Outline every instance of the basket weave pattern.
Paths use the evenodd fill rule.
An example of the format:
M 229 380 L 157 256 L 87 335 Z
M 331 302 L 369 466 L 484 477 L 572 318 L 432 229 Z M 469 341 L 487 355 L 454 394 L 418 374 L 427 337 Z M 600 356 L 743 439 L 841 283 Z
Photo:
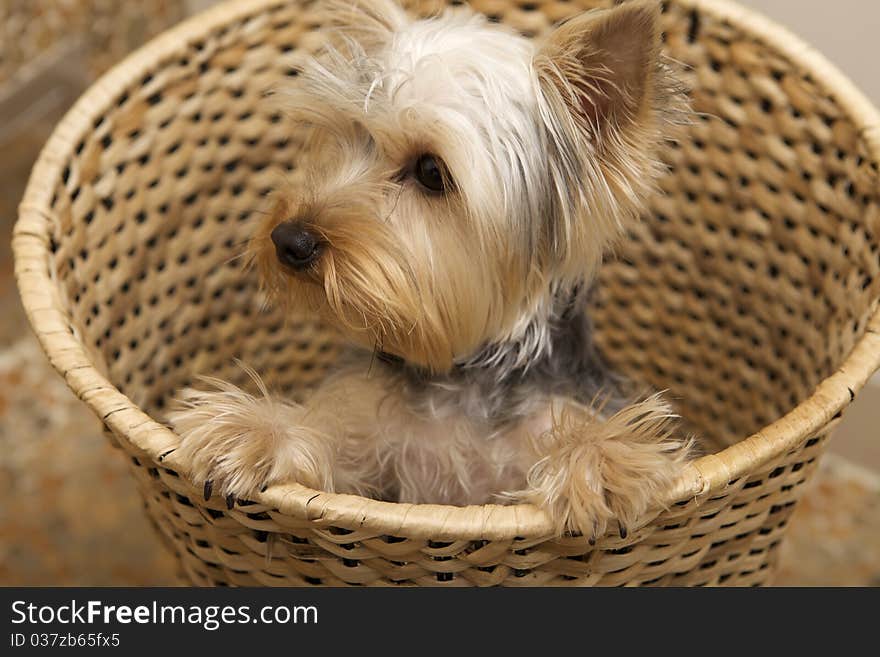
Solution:
M 321 45 L 310 3 L 256 0 L 226 4 L 163 35 L 101 79 L 60 125 L 35 168 L 14 236 L 18 282 L 29 317 L 53 364 L 108 428 L 108 434 L 127 452 L 149 514 L 192 583 L 367 585 L 762 584 L 769 580 L 788 519 L 841 412 L 879 364 L 880 122 L 872 107 L 826 62 L 784 31 L 722 0 L 671 0 L 664 11 L 667 52 L 685 65 L 698 117 L 681 140 L 665 149 L 670 171 L 644 220 L 603 271 L 595 311 L 600 346 L 616 369 L 669 394 L 694 431 L 711 444 L 729 447 L 689 465 L 664 509 L 625 539 L 607 535 L 592 546 L 579 537 L 549 538 L 549 520 L 534 507 L 398 505 L 314 491 L 295 484 L 271 488 L 255 502 L 238 503 L 231 511 L 218 496 L 204 502 L 173 453 L 177 438 L 161 422 L 167 399 L 201 372 L 244 383 L 232 357 L 251 364 L 276 387 L 296 397 L 313 385 L 339 353 L 333 335 L 309 317 L 290 320 L 262 309 L 255 279 L 243 274 L 236 258 L 278 181 L 298 179 L 299 133 L 263 98 L 266 91 L 296 75 L 301 56 Z M 534 37 L 558 21 L 598 2 L 474 0 L 473 7 Z M 423 14 L 445 3 L 411 2 Z

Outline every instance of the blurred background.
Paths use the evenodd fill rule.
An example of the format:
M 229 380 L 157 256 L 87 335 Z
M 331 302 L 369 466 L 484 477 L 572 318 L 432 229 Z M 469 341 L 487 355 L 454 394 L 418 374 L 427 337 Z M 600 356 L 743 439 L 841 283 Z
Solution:
M 55 124 L 90 82 L 135 47 L 182 19 L 215 3 L 209 0 L 0 0 L 0 257 L 0 491 L 0 585 L 79 585 L 106 586 L 169 585 L 177 583 L 174 565 L 148 523 L 122 457 L 101 434 L 99 423 L 49 366 L 26 322 L 15 288 L 9 238 L 30 169 Z M 880 586 L 880 433 L 876 429 L 880 404 L 880 378 L 876 378 L 860 394 L 831 443 L 830 451 L 793 519 L 783 550 L 778 585 Z M 833 60 L 874 102 L 880 104 L 880 77 L 876 72 L 876 36 L 880 30 L 880 2 L 872 0 L 740 0 L 790 28 Z

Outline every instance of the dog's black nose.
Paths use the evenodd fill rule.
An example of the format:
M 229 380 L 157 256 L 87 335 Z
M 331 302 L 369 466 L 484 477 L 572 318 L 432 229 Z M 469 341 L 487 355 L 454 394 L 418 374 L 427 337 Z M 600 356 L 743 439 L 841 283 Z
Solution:
M 296 269 L 303 269 L 315 261 L 320 254 L 321 244 L 316 235 L 299 223 L 286 222 L 277 226 L 271 233 L 271 238 L 275 246 L 277 257 L 281 263 Z

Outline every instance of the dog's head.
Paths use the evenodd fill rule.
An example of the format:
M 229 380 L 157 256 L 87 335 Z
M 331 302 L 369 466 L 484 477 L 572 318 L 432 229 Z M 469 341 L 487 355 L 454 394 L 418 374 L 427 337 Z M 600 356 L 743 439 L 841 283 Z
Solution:
M 415 22 L 391 2 L 369 2 L 369 8 L 334 5 L 329 17 L 339 27 L 330 47 L 309 63 L 282 97 L 290 117 L 310 127 L 304 186 L 279 190 L 273 211 L 253 239 L 252 252 L 270 292 L 315 310 L 357 344 L 395 354 L 412 363 L 440 373 L 490 345 L 518 340 L 533 322 L 547 321 L 555 294 L 590 280 L 608 245 L 635 214 L 660 171 L 656 151 L 676 95 L 660 58 L 659 3 L 639 0 L 609 10 L 587 13 L 565 23 L 538 44 L 460 9 Z

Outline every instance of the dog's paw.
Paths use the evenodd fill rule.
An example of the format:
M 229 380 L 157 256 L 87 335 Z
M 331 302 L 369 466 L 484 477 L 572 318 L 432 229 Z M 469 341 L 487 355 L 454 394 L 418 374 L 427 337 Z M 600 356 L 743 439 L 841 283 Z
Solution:
M 626 407 L 608 418 L 603 418 L 582 405 L 568 404 L 555 410 L 553 428 L 535 440 L 535 447 L 541 457 L 528 472 L 526 489 L 513 495 L 517 501 L 532 503 L 546 510 L 554 521 L 558 533 L 570 532 L 585 535 L 592 543 L 616 522 L 621 537 L 625 539 L 629 530 L 638 526 L 646 512 L 662 503 L 663 493 L 668 490 L 688 458 L 693 441 L 673 436 L 676 417 L 668 405 L 656 395 Z
M 271 484 L 295 481 L 304 485 L 323 490 L 332 490 L 329 441 L 317 432 L 303 427 L 300 422 L 305 412 L 302 407 L 271 398 L 267 393 L 257 398 L 228 383 L 212 380 L 215 390 L 205 391 L 191 389 L 183 390 L 168 418 L 181 441 L 176 453 L 188 467 L 191 479 L 203 489 L 206 500 L 216 493 L 226 497 L 230 509 L 235 499 L 248 499 Z

